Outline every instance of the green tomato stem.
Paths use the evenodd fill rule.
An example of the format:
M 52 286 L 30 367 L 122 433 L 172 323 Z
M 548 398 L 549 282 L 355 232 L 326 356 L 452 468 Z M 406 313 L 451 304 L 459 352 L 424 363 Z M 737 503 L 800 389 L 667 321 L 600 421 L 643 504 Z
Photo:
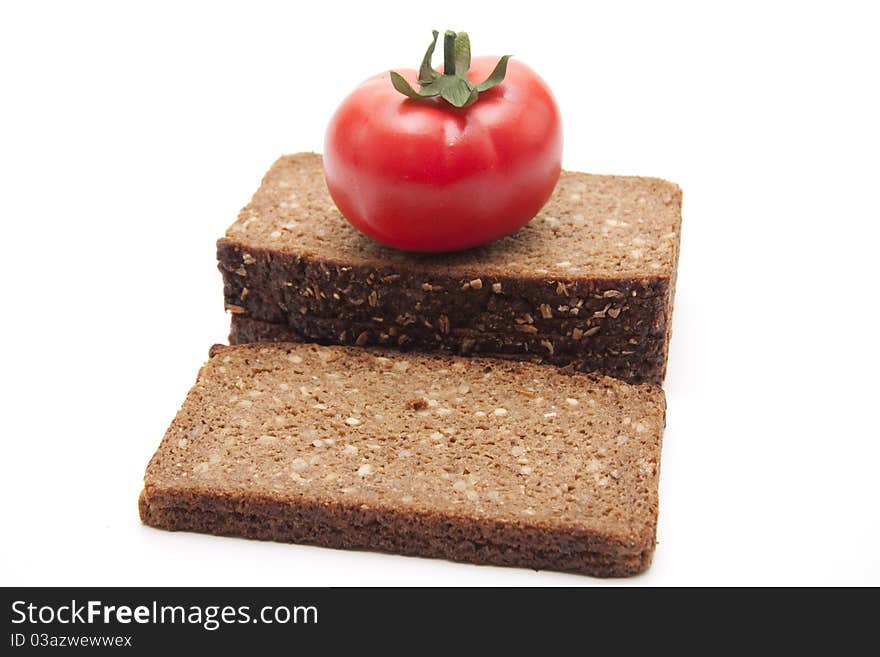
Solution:
M 455 52 L 455 45 L 457 36 L 455 32 L 447 30 L 444 35 L 444 75 L 452 76 L 456 75 Z M 462 71 L 461 75 L 467 74 L 467 71 Z
M 458 108 L 466 107 L 476 102 L 480 93 L 500 84 L 504 79 L 510 54 L 501 58 L 487 79 L 476 85 L 472 84 L 467 77 L 470 64 L 470 41 L 468 35 L 464 32 L 457 33 L 449 30 L 444 33 L 444 70 L 443 75 L 432 68 L 431 61 L 438 36 L 436 29 L 433 33 L 433 39 L 423 58 L 418 77 L 419 91 L 415 90 L 408 81 L 395 71 L 391 72 L 391 82 L 395 89 L 409 98 L 416 100 L 437 97 Z

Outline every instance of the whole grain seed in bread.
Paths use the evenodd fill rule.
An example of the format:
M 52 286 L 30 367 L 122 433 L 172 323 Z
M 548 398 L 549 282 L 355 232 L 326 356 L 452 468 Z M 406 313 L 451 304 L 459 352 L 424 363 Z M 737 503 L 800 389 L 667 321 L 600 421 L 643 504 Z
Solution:
M 533 221 L 515 234 L 485 246 L 463 252 L 437 255 L 409 254 L 381 246 L 356 232 L 337 211 L 324 186 L 320 155 L 303 153 L 282 157 L 270 169 L 256 194 L 218 243 L 219 268 L 223 275 L 226 306 L 233 314 L 232 339 L 241 343 L 265 336 L 273 339 L 300 340 L 519 358 L 604 373 L 632 382 L 662 382 L 665 374 L 678 255 L 682 196 L 677 185 L 658 179 L 563 172 L 552 198 Z
M 655 544 L 658 472 L 665 404 L 662 390 L 650 384 L 635 386 L 600 375 L 571 372 L 526 363 L 290 343 L 215 347 L 147 468 L 139 509 L 144 522 L 155 527 L 356 549 L 367 549 L 488 564 L 569 571 L 600 576 L 631 576 L 649 567 Z

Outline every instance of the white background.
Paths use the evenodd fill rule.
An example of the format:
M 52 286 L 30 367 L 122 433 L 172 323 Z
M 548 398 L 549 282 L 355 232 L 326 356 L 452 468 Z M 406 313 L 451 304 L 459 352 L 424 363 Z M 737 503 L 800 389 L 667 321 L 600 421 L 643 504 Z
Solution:
M 2 407 L 0 584 L 479 585 L 880 584 L 880 436 L 878 414 L 878 151 L 878 21 L 870 3 L 711 3 L 461 2 L 435 3 L 185 3 L 5 2 L 0 10 L 0 216 L 2 224 Z M 663 448 L 659 542 L 653 567 L 642 577 L 620 581 L 157 531 L 140 525 L 136 508 L 143 470 L 214 342 L 224 342 L 228 327 L 213 244 L 255 190 L 264 172 L 280 153 L 321 149 L 324 126 L 335 106 L 360 80 L 385 69 L 418 65 L 432 28 L 470 31 L 475 54 L 514 54 L 542 74 L 556 94 L 565 122 L 566 169 L 666 177 L 684 188 L 683 243 L 668 381 L 668 427 Z

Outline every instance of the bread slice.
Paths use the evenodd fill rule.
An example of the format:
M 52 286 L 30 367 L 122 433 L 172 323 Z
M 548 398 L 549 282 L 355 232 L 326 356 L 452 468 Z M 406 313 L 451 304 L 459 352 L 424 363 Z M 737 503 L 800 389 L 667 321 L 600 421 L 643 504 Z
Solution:
M 139 505 L 142 521 L 155 527 L 343 548 L 375 550 L 488 564 L 562 570 L 599 576 L 631 576 L 649 567 L 655 544 L 658 474 L 665 404 L 662 390 L 650 384 L 634 386 L 607 377 L 577 373 L 525 363 L 290 343 L 216 347 L 148 466 Z
M 676 185 L 658 179 L 563 172 L 553 197 L 533 221 L 513 235 L 467 252 L 436 255 L 410 254 L 381 246 L 358 233 L 341 217 L 325 189 L 320 155 L 303 153 L 280 158 L 266 175 L 259 190 L 218 243 L 219 268 L 223 275 L 226 306 L 233 314 L 232 336 L 235 342 L 269 339 L 380 346 L 471 355 L 507 356 L 600 372 L 632 382 L 662 382 L 665 372 L 679 244 L 682 192 Z

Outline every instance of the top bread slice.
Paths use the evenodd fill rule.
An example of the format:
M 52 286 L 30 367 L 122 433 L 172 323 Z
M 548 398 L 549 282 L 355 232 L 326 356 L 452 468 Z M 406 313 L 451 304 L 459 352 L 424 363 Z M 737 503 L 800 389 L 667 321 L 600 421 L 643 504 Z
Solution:
M 664 377 L 678 255 L 681 211 L 681 189 L 661 179 L 563 172 L 553 196 L 534 220 L 513 235 L 465 252 L 432 255 L 412 254 L 387 248 L 361 235 L 345 221 L 330 198 L 323 180 L 321 155 L 302 153 L 282 157 L 272 166 L 252 200 L 217 245 L 227 307 L 234 313 L 233 340 L 240 342 L 256 339 L 299 339 L 350 344 L 513 357 L 602 372 L 628 381 L 661 383 Z
M 493 564 L 558 569 L 603 576 L 635 574 L 647 568 L 654 550 L 657 515 L 657 486 L 665 403 L 662 390 L 652 385 L 633 386 L 610 378 L 523 363 L 300 344 L 216 346 L 147 468 L 140 508 L 144 522 L 164 529 L 187 530 L 351 548 L 364 548 Z

